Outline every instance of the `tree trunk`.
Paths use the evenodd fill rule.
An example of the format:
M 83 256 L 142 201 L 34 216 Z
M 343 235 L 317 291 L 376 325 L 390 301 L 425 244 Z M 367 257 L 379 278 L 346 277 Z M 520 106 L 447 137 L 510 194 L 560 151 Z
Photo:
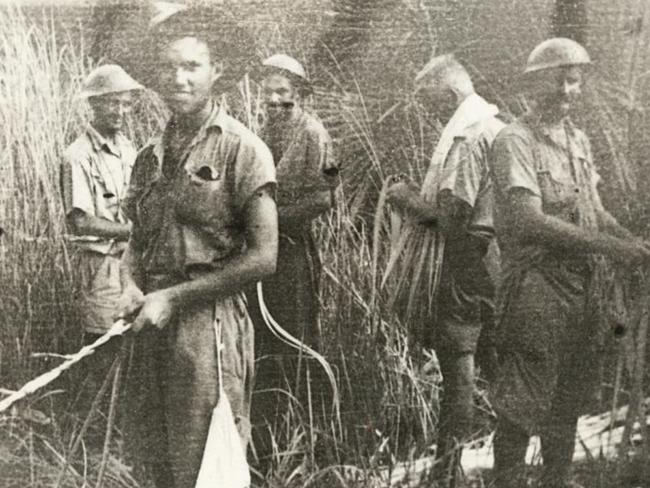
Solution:
M 553 36 L 570 38 L 582 44 L 586 43 L 587 23 L 587 0 L 556 0 L 555 5 L 552 22 Z

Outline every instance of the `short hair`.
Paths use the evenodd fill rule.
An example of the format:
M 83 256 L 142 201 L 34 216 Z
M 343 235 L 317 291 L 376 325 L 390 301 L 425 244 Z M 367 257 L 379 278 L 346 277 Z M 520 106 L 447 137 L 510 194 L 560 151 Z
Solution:
M 416 85 L 428 80 L 437 85 L 453 87 L 464 89 L 473 88 L 473 84 L 468 72 L 465 68 L 456 58 L 453 54 L 443 54 L 432 58 L 416 75 L 415 80 Z

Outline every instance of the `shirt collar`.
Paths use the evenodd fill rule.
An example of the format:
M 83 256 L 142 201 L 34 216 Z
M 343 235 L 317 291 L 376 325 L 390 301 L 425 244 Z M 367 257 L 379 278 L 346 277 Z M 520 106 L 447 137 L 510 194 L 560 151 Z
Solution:
M 121 134 L 118 132 L 115 137 L 115 145 L 103 136 L 89 123 L 86 132 L 95 152 L 105 151 L 118 157 L 122 156 L 120 148 L 120 140 Z
M 569 115 L 563 117 L 558 123 L 550 123 L 542 120 L 538 114 L 532 113 L 527 115 L 527 122 L 534 130 L 559 147 L 566 148 L 567 144 L 567 136 L 572 137 L 575 133 L 576 128 Z M 559 128 L 563 128 L 563 130 L 558 130 Z
M 222 131 L 225 127 L 227 122 L 227 114 L 225 109 L 216 102 L 212 102 L 213 107 L 210 113 L 195 135 L 189 147 L 191 147 L 206 138 L 210 129 L 216 128 Z M 170 129 L 173 123 L 174 117 L 172 116 L 167 123 L 163 131 L 152 139 L 150 145 L 153 146 L 153 153 L 161 164 L 164 156 L 165 135 Z

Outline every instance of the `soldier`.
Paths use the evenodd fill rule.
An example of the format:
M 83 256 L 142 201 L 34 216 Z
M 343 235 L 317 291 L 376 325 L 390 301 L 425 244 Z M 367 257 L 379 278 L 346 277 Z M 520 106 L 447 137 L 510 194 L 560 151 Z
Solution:
M 537 433 L 541 435 L 544 464 L 542 486 L 551 488 L 572 486 L 570 472 L 578 415 L 591 399 L 598 379 L 598 353 L 601 341 L 599 278 L 604 256 L 621 264 L 640 264 L 650 262 L 650 248 L 617 223 L 602 205 L 597 188 L 599 178 L 593 163 L 588 138 L 571 122 L 570 111 L 581 93 L 585 67 L 591 63 L 588 53 L 581 45 L 569 39 L 555 38 L 543 42 L 530 53 L 525 71 L 526 94 L 530 101 L 531 111 L 501 131 L 494 142 L 492 162 L 495 188 L 495 223 L 502 256 L 502 282 L 499 293 L 498 348 L 500 367 L 492 398 L 498 417 L 494 448 L 497 484 L 500 488 L 523 486 L 521 478 L 529 436 Z
M 262 69 L 266 119 L 260 136 L 268 144 L 276 163 L 278 186 L 277 198 L 280 234 L 277 271 L 263 282 L 264 299 L 271 314 L 282 327 L 295 337 L 314 347 L 319 345 L 319 304 L 318 289 L 321 264 L 311 228 L 312 221 L 331 208 L 338 179 L 338 164 L 334 157 L 331 138 L 319 119 L 301 106 L 303 100 L 312 92 L 311 85 L 301 64 L 285 54 L 278 54 L 265 59 Z M 296 358 L 289 359 L 295 352 L 272 336 L 262 322 L 255 328 L 258 332 L 258 384 L 265 388 L 296 388 L 295 384 L 287 385 L 285 378 L 296 378 Z M 277 417 L 277 398 L 261 409 L 271 422 Z M 317 393 L 325 384 L 313 386 L 312 391 Z M 319 371 L 313 371 L 318 378 Z
M 429 326 L 430 341 L 437 351 L 443 378 L 444 394 L 440 412 L 440 425 L 437 454 L 443 461 L 443 468 L 437 476 L 447 486 L 454 486 L 461 453 L 460 446 L 469 434 L 473 418 L 474 358 L 480 333 L 485 321 L 490 319 L 494 290 L 484 258 L 494 239 L 492 215 L 493 199 L 488 167 L 488 155 L 495 136 L 504 125 L 496 116 L 499 108 L 489 104 L 475 92 L 470 76 L 462 65 L 451 55 L 442 55 L 432 59 L 416 77 L 416 94 L 428 105 L 435 108 L 440 118 L 446 125 L 436 148 L 421 192 L 406 182 L 395 183 L 388 191 L 388 201 L 445 238 L 442 269 L 436 307 L 438 322 Z
M 132 420 L 140 430 L 141 451 L 158 487 L 194 488 L 198 474 L 212 414 L 219 391 L 214 328 L 221 330 L 223 383 L 244 447 L 250 436 L 249 412 L 252 390 L 253 356 L 253 331 L 242 289 L 274 272 L 277 253 L 277 214 L 274 200 L 275 170 L 269 149 L 257 136 L 227 114 L 214 92 L 216 80 L 235 82 L 246 57 L 254 53 L 252 42 L 226 13 L 221 10 L 183 8 L 152 27 L 150 58 L 155 63 L 152 87 L 159 93 L 172 114 L 161 135 L 139 152 L 125 204 L 126 213 L 133 221 L 133 232 L 123 260 L 123 316 L 132 319 L 137 334 L 134 370 L 141 386 L 151 387 L 134 407 Z
M 92 110 L 92 120 L 83 133 L 66 149 L 62 182 L 67 223 L 72 235 L 71 240 L 80 253 L 82 281 L 82 311 L 85 330 L 84 342 L 91 343 L 110 328 L 117 310 L 121 289 L 119 275 L 119 262 L 129 236 L 130 224 L 121 207 L 126 192 L 137 151 L 132 142 L 122 134 L 126 116 L 131 110 L 134 91 L 143 90 L 142 86 L 130 77 L 119 65 L 103 65 L 93 70 L 84 81 L 80 98 L 87 100 Z M 120 341 L 113 340 L 92 358 L 90 379 L 92 386 L 98 387 L 102 382 L 115 355 Z

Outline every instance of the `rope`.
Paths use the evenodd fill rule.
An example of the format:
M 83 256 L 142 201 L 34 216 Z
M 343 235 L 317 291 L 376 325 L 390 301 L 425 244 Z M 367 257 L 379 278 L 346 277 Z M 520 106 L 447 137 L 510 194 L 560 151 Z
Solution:
M 123 320 L 117 320 L 107 332 L 92 343 L 81 348 L 77 353 L 63 356 L 67 359 L 58 366 L 51 370 L 44 373 L 28 382 L 19 389 L 0 401 L 0 413 L 6 411 L 14 404 L 46 386 L 55 380 L 65 371 L 88 356 L 92 355 L 96 350 L 107 342 L 113 337 L 122 335 L 131 329 L 131 325 Z M 330 365 L 323 356 L 291 335 L 279 325 L 271 315 L 266 306 L 263 297 L 262 285 L 258 281 L 257 290 L 259 304 L 262 316 L 266 324 L 275 337 L 291 347 L 303 352 L 310 357 L 314 358 L 323 368 L 329 380 L 333 393 L 333 407 L 338 414 L 340 410 L 340 398 L 336 378 Z
M 315 359 L 324 369 L 330 383 L 333 393 L 333 407 L 338 417 L 340 410 L 340 398 L 336 378 L 331 367 L 325 358 L 320 354 L 290 334 L 277 323 L 270 313 L 265 304 L 263 296 L 262 283 L 258 281 L 257 286 L 257 291 L 259 306 L 262 316 L 268 328 L 277 339 Z
M 131 328 L 131 324 L 127 323 L 123 320 L 117 320 L 107 332 L 91 344 L 84 346 L 75 354 L 68 356 L 68 359 L 55 368 L 42 374 L 24 385 L 17 391 L 0 401 L 0 413 L 9 409 L 12 405 L 39 390 L 52 382 L 56 379 L 65 371 L 86 357 L 94 353 L 96 349 L 100 347 L 107 342 L 113 337 L 122 335 Z

